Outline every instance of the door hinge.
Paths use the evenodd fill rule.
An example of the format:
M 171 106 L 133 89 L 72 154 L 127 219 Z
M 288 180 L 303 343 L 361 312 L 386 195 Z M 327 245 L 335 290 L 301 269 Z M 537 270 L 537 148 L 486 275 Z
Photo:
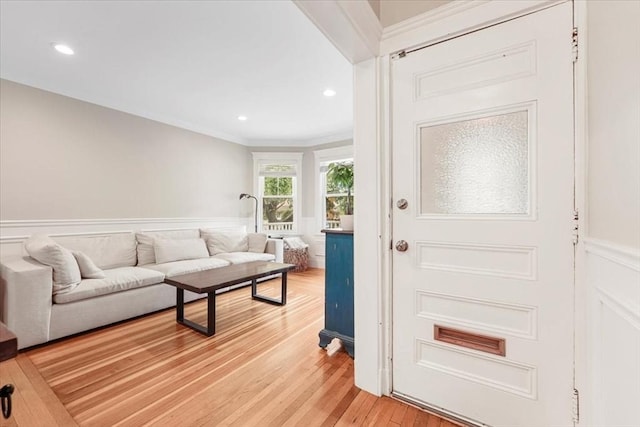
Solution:
M 573 63 L 576 63 L 578 59 L 578 28 L 574 26 L 572 34 L 572 51 Z
M 574 388 L 573 390 L 572 403 L 572 413 L 574 425 L 579 423 L 579 392 L 578 390 Z
M 579 240 L 579 214 L 578 210 L 574 210 L 573 215 L 573 230 L 572 228 L 573 241 L 574 245 L 577 245 Z

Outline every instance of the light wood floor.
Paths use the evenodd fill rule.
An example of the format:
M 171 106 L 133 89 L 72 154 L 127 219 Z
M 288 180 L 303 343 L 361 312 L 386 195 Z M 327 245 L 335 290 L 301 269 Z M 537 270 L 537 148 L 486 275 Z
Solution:
M 323 326 L 323 270 L 311 270 L 289 276 L 288 304 L 283 308 L 251 300 L 249 287 L 230 292 L 217 297 L 217 334 L 209 338 L 175 323 L 175 309 L 168 310 L 21 353 L 18 358 L 0 363 L 0 384 L 10 382 L 16 385 L 13 418 L 0 421 L 1 426 L 143 426 L 325 426 L 342 425 L 451 427 L 455 424 L 386 397 L 378 398 L 353 386 L 353 360 L 343 351 L 329 358 L 318 346 L 318 333 Z M 204 300 L 187 305 L 186 317 L 204 323 L 206 312 Z M 261 284 L 260 292 L 268 295 L 279 291 L 279 279 Z

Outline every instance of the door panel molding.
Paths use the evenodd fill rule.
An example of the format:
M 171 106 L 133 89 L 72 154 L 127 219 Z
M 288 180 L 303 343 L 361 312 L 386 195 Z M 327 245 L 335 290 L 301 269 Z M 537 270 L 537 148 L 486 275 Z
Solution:
M 518 279 L 531 280 L 537 280 L 537 248 L 526 246 L 517 246 L 490 244 L 434 242 L 421 241 L 414 244 L 418 253 L 416 257 L 418 267 L 422 269 L 430 269 L 461 273 Z
M 423 318 L 480 330 L 499 335 L 505 334 L 532 340 L 537 339 L 537 323 L 538 311 L 537 307 L 518 304 L 509 304 L 497 301 L 465 297 L 457 295 L 416 290 L 416 315 Z
M 416 339 L 416 360 L 419 365 L 437 372 L 467 380 L 530 399 L 537 399 L 537 371 L 535 367 L 502 359 L 500 356 L 489 356 L 479 351 L 454 348 L 453 346 L 439 344 Z M 487 375 L 490 371 L 494 376 Z
M 416 75 L 414 83 L 415 89 L 415 100 L 426 100 L 438 96 L 476 88 L 491 84 L 498 84 L 530 76 L 536 74 L 536 44 L 533 40 L 528 42 L 513 45 L 459 61 L 455 63 L 439 67 Z M 494 67 L 500 68 L 501 74 L 496 76 L 490 69 Z M 451 84 L 450 74 L 456 75 L 455 84 Z

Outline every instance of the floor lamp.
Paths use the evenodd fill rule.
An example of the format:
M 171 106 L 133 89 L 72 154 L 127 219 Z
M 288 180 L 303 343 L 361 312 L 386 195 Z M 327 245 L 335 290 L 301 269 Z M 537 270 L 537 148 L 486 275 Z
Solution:
M 257 233 L 257 219 L 258 201 L 256 197 L 246 193 L 241 193 L 239 197 L 239 200 L 245 199 L 252 198 L 255 200 L 254 219 L 254 232 Z

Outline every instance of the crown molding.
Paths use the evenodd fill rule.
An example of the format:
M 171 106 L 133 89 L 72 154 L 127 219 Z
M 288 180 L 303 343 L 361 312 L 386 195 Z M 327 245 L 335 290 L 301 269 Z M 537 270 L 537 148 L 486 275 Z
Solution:
M 252 140 L 247 146 L 252 148 L 269 147 L 309 147 L 336 142 L 351 140 L 353 139 L 353 131 L 349 130 L 341 133 L 328 135 L 305 140 Z
M 331 0 L 316 1 L 302 0 L 291 0 L 351 63 L 355 64 L 378 56 L 380 39 L 382 32 L 382 27 L 377 17 L 367 1 Z

